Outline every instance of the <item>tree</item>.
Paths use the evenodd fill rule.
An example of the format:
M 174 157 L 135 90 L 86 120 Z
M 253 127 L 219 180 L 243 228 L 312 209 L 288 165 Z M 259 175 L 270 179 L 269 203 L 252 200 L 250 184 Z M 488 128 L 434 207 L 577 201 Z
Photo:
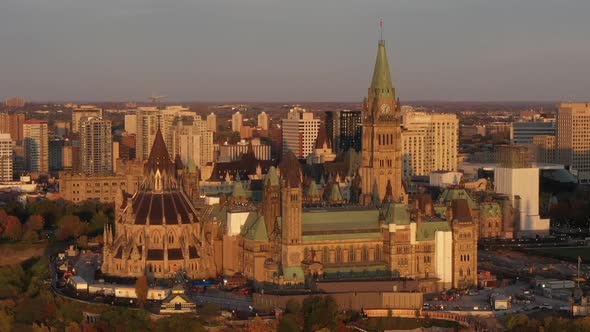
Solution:
M 195 320 L 194 314 L 174 314 L 176 315 L 169 316 L 165 318 L 160 319 L 156 322 L 154 331 L 157 332 L 179 331 L 188 332 L 204 332 L 205 328 L 201 324 Z
M 12 216 L 8 216 L 6 220 L 6 222 L 3 234 L 4 237 L 13 240 L 20 240 L 22 236 L 23 232 L 22 225 L 20 221 L 16 217 Z
M 277 327 L 276 322 L 275 320 L 264 321 L 263 319 L 259 317 L 255 317 L 254 319 L 249 321 L 243 328 L 242 330 L 245 332 L 272 332 L 277 331 Z
M 316 331 L 325 328 L 332 330 L 336 330 L 338 319 L 338 306 L 334 299 L 330 296 L 313 296 L 306 298 L 303 302 L 302 308 L 304 319 L 304 331 Z
M 278 329 L 278 332 L 300 332 L 301 330 L 296 321 L 296 316 L 292 314 L 284 314 L 279 323 Z
M 143 307 L 147 299 L 149 288 L 147 277 L 145 275 L 141 275 L 143 276 L 138 277 L 136 281 L 135 289 L 138 301 L 139 307 Z
M 100 319 L 97 323 L 97 329 L 100 331 L 111 332 L 109 331 L 119 332 L 142 331 L 149 331 L 151 323 L 150 322 L 149 313 L 143 310 L 131 310 L 123 308 L 113 307 L 110 310 L 102 314 Z
M 78 216 L 70 215 L 66 215 L 59 219 L 58 226 L 57 239 L 61 241 L 71 238 L 76 238 L 85 233 L 86 225 L 82 222 Z
M 0 310 L 0 331 L 11 331 L 14 320 L 14 318 L 6 312 L 4 310 Z
M 25 228 L 26 230 L 35 231 L 37 232 L 42 230 L 44 226 L 44 219 L 42 215 L 36 214 L 32 214 L 27 220 L 25 224 Z

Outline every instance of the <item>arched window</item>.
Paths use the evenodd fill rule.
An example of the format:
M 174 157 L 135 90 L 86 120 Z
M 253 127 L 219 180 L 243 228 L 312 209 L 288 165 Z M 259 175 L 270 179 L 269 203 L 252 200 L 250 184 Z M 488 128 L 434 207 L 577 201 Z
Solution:
M 341 263 L 343 259 L 342 254 L 342 249 L 339 247 L 337 247 L 336 250 L 336 261 L 337 263 Z
M 323 249 L 322 258 L 323 263 L 329 263 L 329 251 L 328 247 L 324 247 Z
M 174 236 L 173 234 L 169 234 L 168 238 L 168 242 L 171 244 L 172 243 L 174 243 Z
M 382 258 L 381 246 L 377 245 L 375 248 L 375 260 L 380 261 Z
M 471 271 L 469 267 L 467 270 L 467 276 L 470 276 L 471 275 Z
M 364 263 L 365 262 L 369 260 L 369 252 L 367 247 L 363 247 L 361 253 L 361 259 Z
M 459 271 L 459 276 L 462 277 L 463 275 L 463 271 L 462 267 Z
M 350 247 L 349 252 L 349 262 L 354 262 L 355 260 L 355 251 L 354 247 Z

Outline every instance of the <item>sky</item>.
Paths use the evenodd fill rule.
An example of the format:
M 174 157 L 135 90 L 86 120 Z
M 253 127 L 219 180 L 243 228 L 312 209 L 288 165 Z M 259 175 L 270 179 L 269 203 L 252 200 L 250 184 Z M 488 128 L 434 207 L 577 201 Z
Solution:
M 0 97 L 22 96 L 32 101 L 147 101 L 151 94 L 167 94 L 170 101 L 361 101 L 367 92 L 375 59 L 381 18 L 394 84 L 401 100 L 476 101 L 535 101 L 590 100 L 590 0 L 230 0 L 0 0 Z

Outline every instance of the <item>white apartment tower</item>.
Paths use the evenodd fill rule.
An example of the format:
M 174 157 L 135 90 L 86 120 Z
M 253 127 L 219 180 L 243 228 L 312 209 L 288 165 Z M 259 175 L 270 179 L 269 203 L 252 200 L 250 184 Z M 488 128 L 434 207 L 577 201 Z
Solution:
M 561 103 L 558 108 L 557 123 L 556 157 L 558 162 L 571 167 L 573 171 L 577 171 L 578 180 L 582 183 L 590 183 L 590 103 Z
M 232 115 L 232 131 L 235 132 L 240 132 L 241 130 L 242 125 L 243 121 L 243 117 L 242 114 L 238 111 Z
M 113 173 L 113 148 L 111 128 L 111 121 L 105 120 L 99 117 L 85 117 L 80 119 L 80 129 L 79 133 L 80 141 L 80 146 L 79 150 L 80 156 L 80 171 L 88 175 L 101 175 Z
M 48 172 L 49 168 L 48 133 L 48 126 L 46 121 L 34 120 L 27 120 L 23 126 L 24 145 L 25 165 L 25 170 L 32 172 Z
M 268 115 L 264 112 L 262 112 L 258 114 L 257 119 L 257 126 L 263 130 L 268 130 L 269 128 L 269 119 Z
M 84 117 L 102 117 L 102 109 L 98 108 L 93 105 L 81 105 L 80 107 L 72 111 L 72 116 L 71 129 L 72 133 L 79 133 L 80 119 Z
M 416 175 L 427 175 L 432 172 L 441 170 L 448 171 L 457 171 L 458 158 L 458 139 L 459 121 L 456 115 L 452 114 L 439 114 L 407 111 L 403 115 L 402 134 L 401 132 L 402 144 L 403 177 L 406 178 Z
M 207 123 L 207 129 L 213 133 L 215 133 L 217 130 L 217 119 L 216 115 L 212 112 L 209 115 L 208 114 L 206 119 Z
M 141 160 L 147 160 L 158 128 L 161 130 L 166 146 L 172 146 L 172 127 L 174 120 L 174 114 L 164 113 L 156 107 L 140 107 L 136 112 L 136 159 Z
M 13 181 L 13 154 L 12 141 L 10 133 L 1 133 L 0 136 L 0 181 L 4 182 Z
M 296 107 L 289 111 L 287 118 L 282 120 L 282 129 L 283 155 L 286 155 L 289 151 L 293 152 L 298 159 L 303 159 L 313 152 L 320 125 L 320 120 L 314 118 L 313 113 L 307 112 L 304 108 Z
M 207 123 L 199 118 L 189 119 L 179 119 L 175 125 L 174 136 L 174 144 L 171 151 L 174 156 L 178 155 L 185 166 L 189 165 L 192 162 L 195 166 L 200 167 L 213 162 L 213 133 L 207 129 Z

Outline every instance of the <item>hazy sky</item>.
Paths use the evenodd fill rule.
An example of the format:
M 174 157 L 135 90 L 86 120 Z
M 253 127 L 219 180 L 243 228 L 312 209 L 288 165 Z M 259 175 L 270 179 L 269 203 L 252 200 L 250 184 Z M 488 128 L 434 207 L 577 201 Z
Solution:
M 78 100 L 145 100 L 153 93 L 170 95 L 170 100 L 197 101 L 360 101 L 366 93 L 373 67 L 379 35 L 378 20 L 384 18 L 384 33 L 394 82 L 401 100 L 590 100 L 590 0 L 210 0 L 0 0 L 0 97 L 16 95 L 39 101 Z

